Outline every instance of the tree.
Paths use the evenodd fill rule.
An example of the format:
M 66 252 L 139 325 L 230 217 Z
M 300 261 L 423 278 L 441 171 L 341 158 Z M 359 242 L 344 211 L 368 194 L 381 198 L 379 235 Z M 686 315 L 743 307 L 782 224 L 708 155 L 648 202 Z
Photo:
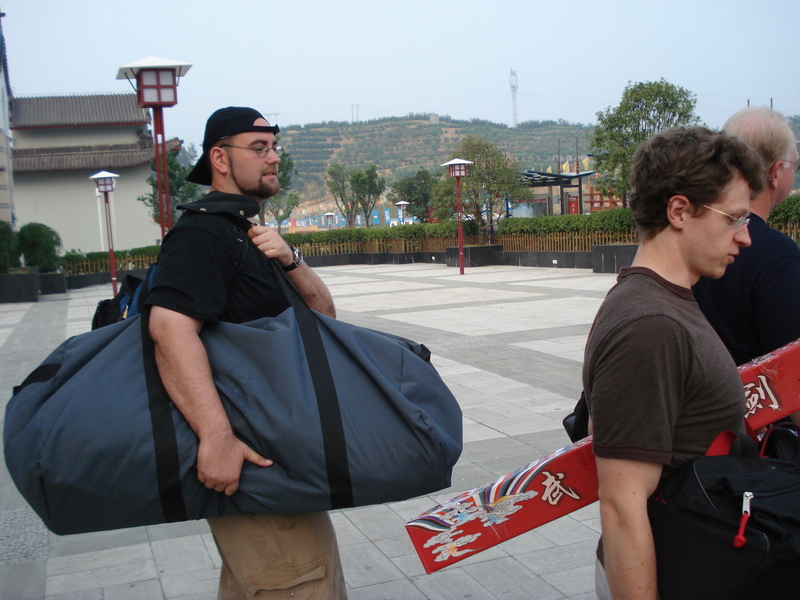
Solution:
M 402 178 L 393 184 L 390 196 L 392 203 L 403 201 L 410 203 L 405 211 L 422 222 L 428 222 L 433 198 L 434 187 L 439 178 L 439 173 L 432 173 L 424 168 L 420 168 L 415 175 Z
M 0 274 L 8 273 L 9 268 L 15 265 L 16 261 L 16 235 L 11 225 L 4 221 L 0 221 Z
M 500 216 L 506 199 L 528 201 L 532 199 L 530 190 L 521 183 L 517 161 L 511 156 L 502 152 L 489 141 L 470 135 L 464 138 L 451 158 L 461 158 L 474 162 L 468 168 L 466 176 L 462 178 L 462 199 L 463 213 L 478 222 L 480 229 L 490 241 L 496 219 Z M 455 211 L 455 178 L 447 177 L 437 184 L 434 191 L 434 200 L 437 216 L 452 215 Z
M 591 141 L 595 156 L 597 170 L 602 173 L 597 188 L 606 193 L 625 194 L 631 190 L 629 176 L 633 155 L 637 147 L 658 132 L 671 127 L 696 125 L 701 123 L 695 113 L 696 97 L 692 92 L 661 79 L 656 82 L 629 83 L 624 90 L 620 104 L 615 108 L 608 107 L 605 111 L 597 113 L 598 122 Z
M 351 193 L 349 188 L 351 171 L 340 163 L 331 163 L 328 168 L 325 175 L 326 186 L 333 196 L 337 207 L 344 216 L 348 227 L 354 227 L 357 213 L 359 206 L 355 196 Z
M 354 198 L 364 216 L 367 228 L 371 226 L 371 214 L 375 206 L 386 188 L 386 183 L 385 179 L 378 176 L 375 163 L 365 170 L 352 170 L 350 176 L 350 184 Z
M 298 174 L 293 159 L 289 153 L 285 152 L 281 155 L 281 161 L 279 165 L 278 178 L 280 192 L 271 198 L 267 199 L 262 205 L 260 215 L 262 223 L 265 222 L 265 214 L 268 213 L 277 221 L 277 229 L 279 236 L 281 233 L 283 221 L 289 219 L 293 211 L 299 205 L 299 195 L 295 192 L 288 192 L 291 188 L 293 176 Z
M 202 195 L 199 185 L 186 181 L 186 177 L 190 173 L 198 155 L 194 144 L 181 148 L 180 152 L 167 152 L 167 168 L 169 188 L 171 216 L 173 224 L 178 218 L 176 206 L 199 200 Z M 160 213 L 156 191 L 157 187 L 157 180 L 155 172 L 155 160 L 152 164 L 153 172 L 146 182 L 154 189 L 152 193 L 141 195 L 137 199 L 147 205 L 154 220 L 160 223 Z
M 17 237 L 18 249 L 24 258 L 26 266 L 38 266 L 42 273 L 55 271 L 58 265 L 58 254 L 62 245 L 61 239 L 58 233 L 48 226 L 41 223 L 29 223 L 20 228 Z

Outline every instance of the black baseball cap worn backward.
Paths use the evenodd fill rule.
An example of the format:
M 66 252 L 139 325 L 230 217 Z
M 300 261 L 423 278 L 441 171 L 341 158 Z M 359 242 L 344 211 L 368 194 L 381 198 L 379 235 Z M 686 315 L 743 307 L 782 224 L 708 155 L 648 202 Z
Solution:
M 211 170 L 208 158 L 208 151 L 219 141 L 240 133 L 251 132 L 262 132 L 276 134 L 280 132 L 277 125 L 273 126 L 253 125 L 257 119 L 266 119 L 255 109 L 243 107 L 227 107 L 215 111 L 209 118 L 206 125 L 203 146 L 203 153 L 190 173 L 186 178 L 187 181 L 203 185 L 211 185 Z

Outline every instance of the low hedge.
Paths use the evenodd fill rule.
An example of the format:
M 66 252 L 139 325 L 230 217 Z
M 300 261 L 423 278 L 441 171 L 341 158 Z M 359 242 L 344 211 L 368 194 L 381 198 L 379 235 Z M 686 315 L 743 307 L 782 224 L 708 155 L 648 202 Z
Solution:
M 448 238 L 457 236 L 457 222 L 443 222 L 441 223 L 425 223 L 404 225 L 388 228 L 368 228 L 336 229 L 312 232 L 307 234 L 289 233 L 282 236 L 287 243 L 297 246 L 306 243 L 332 243 L 363 242 L 372 240 L 411 239 L 438 238 Z M 473 221 L 463 221 L 463 230 L 465 235 L 478 235 L 478 224 Z
M 84 252 L 77 250 L 69 250 L 61 259 L 61 264 L 68 264 L 86 261 L 94 261 L 104 259 L 108 257 L 108 251 L 90 252 Z M 160 245 L 149 246 L 134 248 L 126 250 L 116 250 L 115 253 L 117 260 L 123 260 L 128 257 L 135 256 L 158 256 L 161 249 Z
M 498 224 L 498 234 L 538 234 L 572 232 L 600 232 L 625 233 L 634 231 L 635 227 L 630 210 L 626 208 L 619 208 L 587 214 L 561 215 L 503 219 Z

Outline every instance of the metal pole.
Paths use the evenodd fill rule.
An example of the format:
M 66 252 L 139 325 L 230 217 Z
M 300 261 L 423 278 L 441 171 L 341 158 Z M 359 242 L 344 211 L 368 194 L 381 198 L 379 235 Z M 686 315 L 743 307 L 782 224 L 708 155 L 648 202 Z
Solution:
M 171 204 L 170 200 L 167 162 L 167 152 L 163 116 L 163 107 L 157 106 L 153 108 L 155 140 L 156 153 L 155 151 L 156 171 L 158 184 L 159 204 L 159 208 L 161 212 L 161 217 L 162 239 L 166 232 L 170 230 L 172 225 L 171 218 Z
M 107 229 L 107 236 L 109 248 L 109 260 L 113 293 L 114 297 L 118 294 L 117 282 L 117 277 L 115 257 L 113 242 L 112 226 L 108 192 L 103 192 L 104 198 L 105 209 Z
M 464 275 L 464 242 L 463 237 L 462 214 L 461 189 L 460 176 L 456 176 L 456 190 L 457 212 L 458 217 L 457 220 L 458 242 L 459 256 L 459 266 L 460 274 Z
M 159 214 L 159 222 L 161 230 L 161 235 L 162 241 L 166 233 L 165 226 L 163 200 L 160 153 L 161 147 L 159 141 L 159 132 L 158 123 L 159 107 L 152 107 L 153 113 L 154 143 L 154 160 L 156 173 L 158 210 Z

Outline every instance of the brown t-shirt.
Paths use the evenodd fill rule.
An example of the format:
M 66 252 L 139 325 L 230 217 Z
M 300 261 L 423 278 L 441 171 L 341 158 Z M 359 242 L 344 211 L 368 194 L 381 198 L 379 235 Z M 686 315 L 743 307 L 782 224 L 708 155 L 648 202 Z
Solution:
M 670 283 L 649 269 L 636 267 L 621 270 L 617 284 L 608 294 L 596 317 L 587 342 L 583 372 L 583 383 L 593 424 L 593 452 L 598 457 L 658 462 L 664 466 L 664 477 L 693 458 L 704 454 L 715 437 L 725 429 L 744 433 L 743 416 L 745 411 L 743 386 L 732 358 L 699 309 L 690 290 Z

